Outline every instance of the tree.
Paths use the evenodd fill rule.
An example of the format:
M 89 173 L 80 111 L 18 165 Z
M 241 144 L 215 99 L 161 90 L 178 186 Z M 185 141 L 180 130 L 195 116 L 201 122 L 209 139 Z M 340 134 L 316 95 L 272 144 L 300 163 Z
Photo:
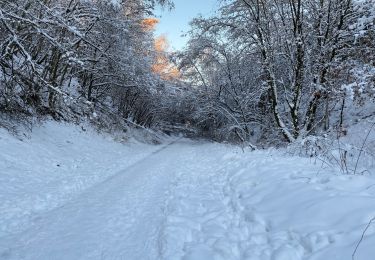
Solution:
M 330 113 L 343 94 L 342 86 L 345 82 L 342 78 L 343 68 L 350 66 L 351 53 L 362 48 L 354 39 L 353 26 L 354 20 L 368 13 L 372 13 L 373 5 L 361 1 L 355 2 L 351 0 L 340 1 L 336 0 L 297 1 L 293 0 L 279 1 L 251 0 L 230 0 L 223 3 L 218 15 L 210 18 L 197 18 L 192 22 L 191 39 L 188 48 L 182 56 L 181 66 L 185 68 L 185 72 L 193 76 L 195 84 L 209 92 L 215 91 L 224 97 L 218 98 L 225 104 L 227 113 L 233 120 L 224 124 L 236 125 L 232 122 L 241 122 L 241 129 L 251 128 L 256 129 L 257 123 L 264 130 L 269 128 L 269 122 L 273 122 L 274 132 L 279 131 L 285 140 L 290 142 L 322 129 L 327 130 L 330 126 L 329 119 Z M 364 31 L 368 32 L 372 19 L 362 19 Z M 213 80 L 213 75 L 220 75 L 221 79 Z M 248 120 L 246 114 L 254 115 Z M 233 110 L 233 104 L 237 104 L 237 108 Z
M 153 34 L 144 28 L 144 20 L 152 11 L 156 4 L 170 5 L 169 1 L 146 1 L 136 0 L 112 2 L 106 0 L 94 1 L 66 0 L 21 0 L 10 1 L 5 0 L 0 3 L 0 105 L 2 109 L 10 111 L 18 110 L 30 114 L 49 114 L 57 118 L 64 117 L 64 113 L 73 103 L 88 104 L 95 106 L 106 106 L 111 110 L 115 110 L 124 117 L 135 118 L 134 120 L 146 121 L 150 118 L 144 116 L 148 107 L 143 104 L 151 99 L 152 91 L 160 80 L 152 71 L 153 53 Z

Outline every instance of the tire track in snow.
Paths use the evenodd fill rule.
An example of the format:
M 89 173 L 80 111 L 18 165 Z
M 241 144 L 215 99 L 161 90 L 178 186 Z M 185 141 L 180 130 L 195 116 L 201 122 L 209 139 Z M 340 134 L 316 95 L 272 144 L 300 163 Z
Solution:
M 25 232 L 4 238 L 0 242 L 0 259 L 7 259 L 150 259 L 157 259 L 157 241 L 160 223 L 165 219 L 162 210 L 165 200 L 166 191 L 176 175 L 176 171 L 183 171 L 186 165 L 190 165 L 192 157 L 184 158 L 184 153 L 198 148 L 190 146 L 192 142 L 177 140 L 164 146 L 145 158 L 102 182 L 88 189 L 78 196 L 61 207 L 55 209 L 40 217 L 36 223 Z

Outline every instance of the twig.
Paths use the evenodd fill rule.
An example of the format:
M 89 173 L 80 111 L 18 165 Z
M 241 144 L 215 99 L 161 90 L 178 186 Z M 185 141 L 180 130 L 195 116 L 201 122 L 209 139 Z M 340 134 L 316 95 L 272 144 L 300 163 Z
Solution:
M 369 186 L 365 189 L 368 190 L 375 186 L 375 184 L 373 184 Z
M 355 260 L 355 256 L 359 247 L 362 242 L 367 231 L 370 227 L 373 222 L 375 221 L 375 217 L 373 217 L 368 223 L 362 234 L 360 239 L 357 244 L 355 249 L 352 255 L 352 260 Z
M 354 176 L 356 173 L 359 161 L 365 145 L 367 141 L 368 137 L 369 139 L 370 134 L 375 126 L 375 121 L 371 126 L 371 127 L 368 132 L 367 135 L 362 144 L 362 146 L 359 153 L 356 163 L 354 171 Z

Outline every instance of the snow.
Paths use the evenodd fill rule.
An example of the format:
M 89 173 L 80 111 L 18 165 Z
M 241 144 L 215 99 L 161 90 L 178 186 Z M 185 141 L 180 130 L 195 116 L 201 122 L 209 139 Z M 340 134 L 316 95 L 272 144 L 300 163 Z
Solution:
M 146 156 L 159 147 L 136 143 L 125 145 L 114 142 L 112 137 L 99 135 L 89 128 L 67 125 L 48 121 L 44 126 L 35 128 L 30 139 L 25 137 L 22 141 L 12 136 L 3 129 L 0 129 L 0 213 L 0 237 L 21 231 L 28 227 L 37 216 L 62 205 L 68 200 L 94 184 L 104 180 L 114 174 Z
M 0 129 L 0 228 L 0 259 L 112 259 L 223 260 L 241 259 L 252 260 L 341 260 L 350 259 L 368 223 L 375 215 L 375 178 L 371 175 L 344 175 L 337 169 L 322 167 L 321 161 L 289 155 L 284 150 L 261 150 L 252 152 L 228 145 L 182 139 L 167 142 L 158 146 L 145 145 L 131 140 L 124 144 L 116 142 L 110 137 L 98 134 L 88 128 L 84 131 L 78 127 L 50 122 L 34 130 L 30 139 L 19 140 Z M 368 260 L 375 255 L 375 225 L 369 226 L 355 256 L 357 260 Z
M 175 191 L 176 194 L 170 203 L 170 210 L 166 232 L 167 241 L 164 259 L 255 259 L 268 260 L 321 259 L 351 259 L 351 255 L 366 225 L 375 215 L 375 188 L 368 185 L 375 182 L 372 177 L 360 176 L 346 176 L 322 170 L 319 165 L 315 165 L 307 159 L 286 156 L 280 152 L 259 151 L 245 154 L 235 153 L 216 159 L 223 166 L 221 170 L 193 175 L 188 172 Z M 361 245 L 357 259 L 369 259 L 368 257 L 375 254 L 375 247 L 371 246 L 375 241 L 375 227 L 366 234 L 366 242 Z

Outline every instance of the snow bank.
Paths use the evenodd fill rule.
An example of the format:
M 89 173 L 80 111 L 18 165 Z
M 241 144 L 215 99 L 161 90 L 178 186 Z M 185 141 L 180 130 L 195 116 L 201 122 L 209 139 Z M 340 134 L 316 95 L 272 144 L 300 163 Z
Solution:
M 115 142 L 111 136 L 98 134 L 94 130 L 69 124 L 65 124 L 53 122 L 48 122 L 42 126 L 34 129 L 30 138 L 20 140 L 11 135 L 5 130 L 0 128 L 0 238 L 23 230 L 37 220 L 39 215 L 58 207 L 81 192 L 116 173 L 148 155 L 159 147 L 143 144 L 130 140 L 125 144 Z
M 304 259 L 325 260 L 339 260 L 352 259 L 352 254 L 367 224 L 375 215 L 375 179 L 370 176 L 343 175 L 338 171 L 322 168 L 321 164 L 305 158 L 288 156 L 276 151 L 260 151 L 242 154 L 234 151 L 217 160 L 223 167 L 219 171 L 184 175 L 174 191 L 168 204 L 169 214 L 164 232 L 165 241 L 163 259 L 205 260 L 209 259 L 220 260 L 244 259 L 251 260 L 300 260 Z M 375 224 L 367 230 L 354 259 L 371 260 L 375 254 Z

